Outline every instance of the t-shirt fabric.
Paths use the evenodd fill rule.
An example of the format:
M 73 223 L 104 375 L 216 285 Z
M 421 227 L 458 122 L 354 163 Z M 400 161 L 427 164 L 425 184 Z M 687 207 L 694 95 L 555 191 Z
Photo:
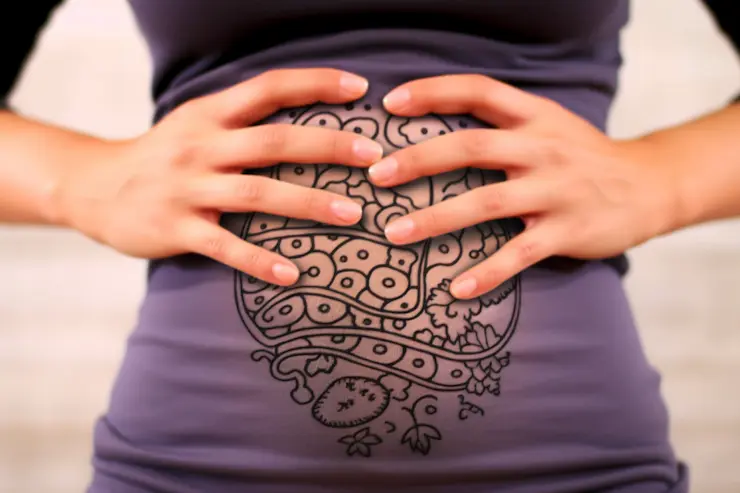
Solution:
M 673 454 L 668 435 L 668 416 L 660 394 L 660 378 L 644 355 L 616 264 L 598 261 L 530 268 L 479 299 L 459 302 L 448 293 L 452 277 L 496 252 L 520 227 L 516 219 L 489 222 L 408 246 L 393 246 L 383 239 L 382 228 L 391 219 L 504 178 L 501 173 L 466 168 L 386 190 L 371 185 L 364 171 L 340 166 L 284 164 L 251 172 L 348 195 L 363 206 L 363 221 L 354 227 L 337 227 L 256 213 L 223 215 L 222 225 L 245 239 L 291 258 L 303 272 L 298 284 L 283 289 L 193 254 L 149 262 L 147 290 L 106 412 L 96 423 L 91 493 L 116 492 L 412 492 L 687 492 L 687 469 Z M 356 131 L 378 141 L 389 152 L 433 137 L 486 125 L 463 114 L 402 119 L 386 113 L 379 101 L 392 86 L 417 78 L 452 73 L 482 73 L 552 99 L 604 130 L 620 67 L 619 32 L 629 18 L 627 1 L 423 0 L 233 2 L 229 0 L 130 0 L 154 63 L 155 122 L 185 101 L 229 86 L 272 68 L 329 66 L 353 71 L 370 79 L 370 91 L 361 100 L 345 105 L 316 105 L 279 111 L 267 121 Z M 25 25 L 40 27 L 47 12 L 40 9 Z M 708 2 L 718 12 L 727 6 L 721 2 Z

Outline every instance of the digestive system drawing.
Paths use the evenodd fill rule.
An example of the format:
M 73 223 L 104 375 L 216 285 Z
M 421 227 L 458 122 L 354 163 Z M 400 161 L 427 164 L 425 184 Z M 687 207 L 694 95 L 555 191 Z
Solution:
M 300 281 L 289 288 L 271 285 L 239 272 L 235 273 L 235 296 L 239 314 L 249 334 L 262 346 L 251 354 L 253 361 L 260 362 L 297 405 L 304 407 L 318 425 L 335 431 L 333 440 L 352 458 L 375 456 L 393 440 L 413 454 L 429 455 L 444 438 L 444 423 L 434 422 L 444 394 L 446 403 L 455 402 L 458 420 L 483 419 L 505 388 L 501 379 L 512 358 L 507 346 L 515 332 L 521 305 L 520 277 L 512 278 L 485 295 L 473 300 L 457 300 L 448 291 L 454 277 L 493 254 L 512 236 L 513 223 L 508 220 L 492 221 L 409 245 L 392 245 L 383 234 L 384 226 L 393 219 L 506 177 L 500 172 L 467 168 L 423 178 L 392 188 L 375 187 L 369 182 L 366 170 L 326 164 L 300 165 L 286 163 L 257 171 L 266 176 L 351 197 L 363 206 L 363 220 L 352 227 L 340 227 L 258 213 L 246 214 L 240 237 L 287 257 L 301 269 Z M 401 118 L 367 104 L 352 104 L 340 107 L 319 105 L 283 112 L 273 121 L 353 131 L 382 143 L 386 154 L 424 140 L 474 125 L 475 121 L 437 116 Z

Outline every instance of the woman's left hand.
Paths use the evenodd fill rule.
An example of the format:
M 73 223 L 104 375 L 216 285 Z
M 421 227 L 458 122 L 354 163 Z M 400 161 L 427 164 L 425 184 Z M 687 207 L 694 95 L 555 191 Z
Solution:
M 372 182 L 378 186 L 395 186 L 418 178 L 466 167 L 505 170 L 508 180 L 487 185 L 392 221 L 385 229 L 386 237 L 395 244 L 408 244 L 491 220 L 512 217 L 521 217 L 526 228 L 490 257 L 456 278 L 450 289 L 455 297 L 466 299 L 484 294 L 538 261 L 554 255 L 585 259 L 603 258 L 619 254 L 631 247 L 670 230 L 676 194 L 670 169 L 654 164 L 650 158 L 649 145 L 641 141 L 613 141 L 587 122 L 554 102 L 480 75 L 448 75 L 409 82 L 390 92 L 383 101 L 386 109 L 393 114 L 410 117 L 428 114 L 469 114 L 498 128 L 463 130 L 436 137 L 398 151 L 372 166 L 369 171 Z

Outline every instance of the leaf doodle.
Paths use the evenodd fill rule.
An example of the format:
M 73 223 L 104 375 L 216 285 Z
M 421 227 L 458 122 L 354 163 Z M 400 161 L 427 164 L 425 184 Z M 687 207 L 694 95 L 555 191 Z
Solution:
M 487 307 L 493 304 L 498 304 L 509 296 L 515 289 L 515 278 L 510 278 L 502 283 L 492 290 L 486 293 L 480 297 L 480 301 L 483 306 Z
M 437 401 L 437 397 L 430 395 L 425 395 L 416 400 L 411 408 L 403 407 L 402 409 L 409 413 L 414 424 L 402 435 L 401 444 L 407 444 L 412 452 L 418 452 L 424 455 L 429 455 L 432 440 L 441 440 L 442 437 L 440 431 L 432 425 L 419 422 L 417 416 L 418 412 L 417 409 L 423 402 L 428 400 Z M 435 414 L 438 408 L 433 404 L 427 404 L 424 408 L 424 412 L 429 415 Z
M 474 352 L 481 351 L 487 348 L 492 347 L 499 341 L 501 336 L 496 331 L 494 327 L 490 324 L 484 325 L 476 321 L 469 328 L 465 335 L 465 342 L 463 347 L 463 351 L 470 351 Z
M 431 440 L 441 440 L 441 433 L 433 426 L 425 424 L 415 425 L 405 432 L 400 443 L 408 443 L 411 450 L 415 452 L 419 452 L 424 455 L 428 455 L 431 445 Z
M 365 427 L 352 434 L 341 437 L 338 442 L 348 446 L 346 451 L 349 456 L 358 455 L 366 457 L 370 457 L 372 454 L 371 446 L 381 444 L 382 440 L 379 436 L 370 433 L 370 427 Z
M 451 295 L 449 290 L 450 284 L 450 279 L 444 279 L 436 288 L 432 288 L 426 304 L 426 312 L 430 315 L 433 325 L 438 328 L 445 328 L 449 340 L 454 343 L 466 332 L 466 325 L 459 322 L 459 312 L 455 304 L 457 300 Z
M 448 306 L 457 300 L 450 294 L 450 279 L 445 279 L 440 282 L 438 286 L 430 290 L 430 295 L 427 301 L 428 304 L 433 306 L 437 305 L 442 306 Z

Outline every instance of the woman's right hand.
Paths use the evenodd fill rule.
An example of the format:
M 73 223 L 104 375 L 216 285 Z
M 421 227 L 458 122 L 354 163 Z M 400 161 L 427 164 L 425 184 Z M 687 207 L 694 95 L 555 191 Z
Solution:
M 278 254 L 248 243 L 219 225 L 221 212 L 260 212 L 336 225 L 350 225 L 359 221 L 362 211 L 360 206 L 345 196 L 258 176 L 241 174 L 244 169 L 269 166 L 280 162 L 341 164 L 350 166 L 367 167 L 382 157 L 382 146 L 369 139 L 350 132 L 286 124 L 262 124 L 250 127 L 283 107 L 296 107 L 318 102 L 340 104 L 358 99 L 367 91 L 367 82 L 358 76 L 333 69 L 288 69 L 267 72 L 223 91 L 191 100 L 174 110 L 146 134 L 129 141 L 106 144 L 94 162 L 72 163 L 56 189 L 55 203 L 61 223 L 128 255 L 145 258 L 160 258 L 191 252 L 201 254 L 270 283 L 286 286 L 296 281 L 299 273 L 295 265 Z

